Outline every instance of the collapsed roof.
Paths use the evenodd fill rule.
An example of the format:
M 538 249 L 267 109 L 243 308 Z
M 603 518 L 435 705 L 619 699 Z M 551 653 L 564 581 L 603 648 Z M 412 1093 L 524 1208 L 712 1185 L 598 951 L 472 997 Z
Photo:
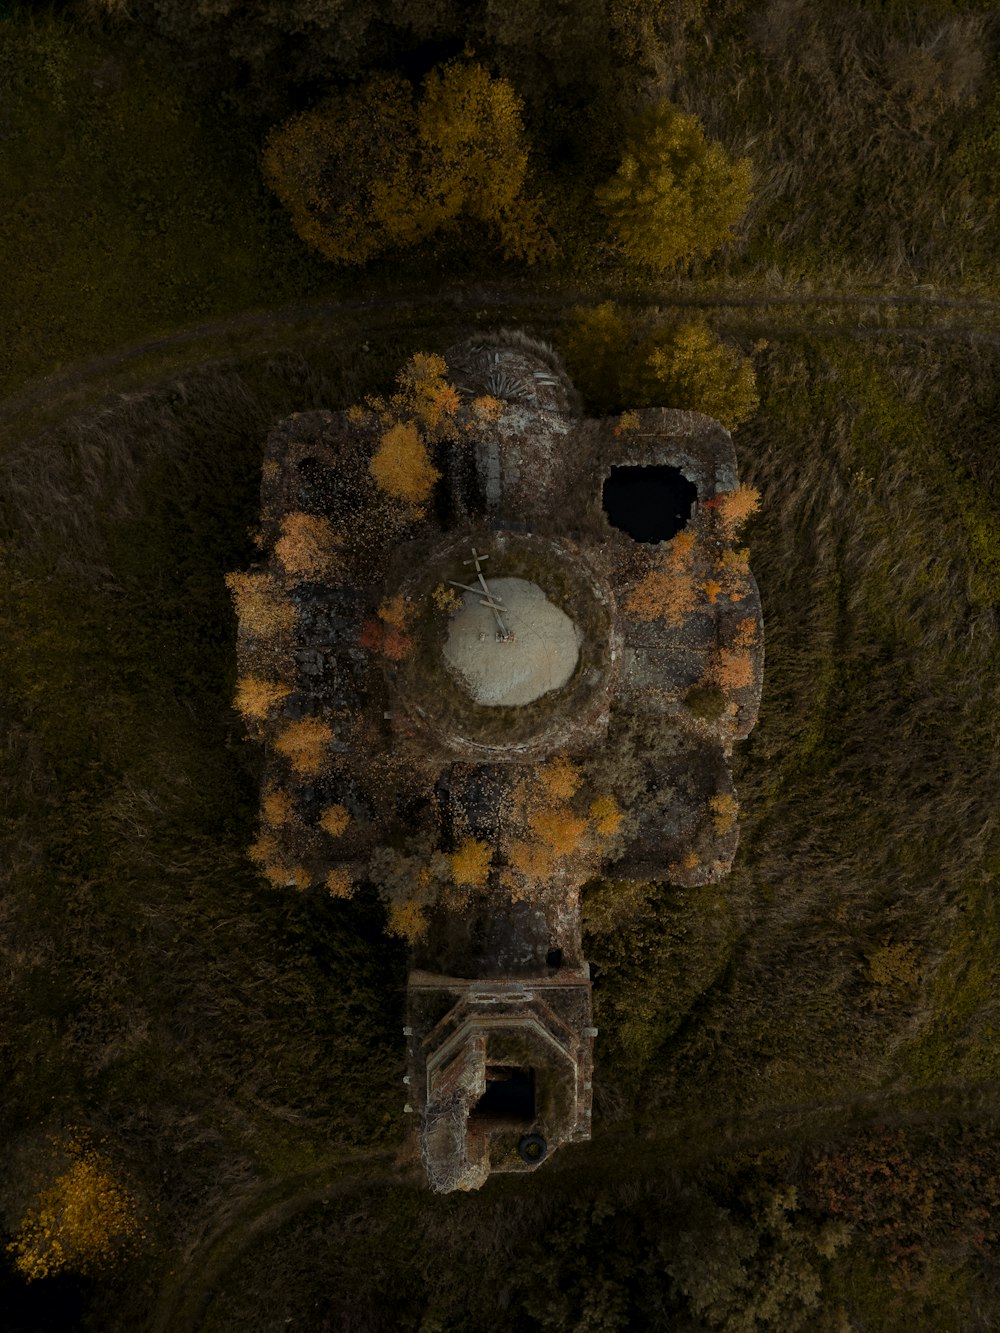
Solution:
M 736 538 L 741 510 L 733 441 L 720 424 L 697 413 L 657 408 L 589 421 L 554 352 L 519 333 L 456 346 L 401 379 L 405 392 L 348 412 L 309 412 L 281 421 L 267 442 L 262 482 L 262 565 L 232 581 L 240 615 L 238 664 L 250 728 L 266 747 L 261 836 L 253 852 L 273 883 L 348 895 L 361 882 L 375 883 L 388 906 L 390 927 L 411 938 L 414 970 L 410 993 L 410 1108 L 421 1114 L 428 1177 L 440 1189 L 475 1187 L 491 1169 L 532 1169 L 558 1142 L 588 1136 L 591 1051 L 589 979 L 580 944 L 579 889 L 596 875 L 697 884 L 718 879 L 730 869 L 739 834 L 729 755 L 756 720 L 762 680 L 763 630 L 758 590 Z M 512 1088 L 531 1084 L 534 1110 L 511 1139 Z M 520 1140 L 544 1140 L 544 1153 L 518 1151 Z M 546 1079 L 573 1094 L 540 1096 Z

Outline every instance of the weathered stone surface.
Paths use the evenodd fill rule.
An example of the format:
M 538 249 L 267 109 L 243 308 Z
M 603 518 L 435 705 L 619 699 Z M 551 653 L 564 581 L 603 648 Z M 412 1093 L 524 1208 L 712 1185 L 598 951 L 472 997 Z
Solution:
M 240 627 L 240 674 L 290 679 L 294 687 L 258 732 L 266 743 L 264 788 L 291 791 L 297 806 L 287 857 L 317 885 L 339 869 L 358 881 L 389 864 L 383 884 L 388 901 L 420 897 L 421 876 L 444 873 L 454 849 L 473 838 L 490 852 L 484 881 L 427 902 L 425 928 L 413 948 L 407 999 L 408 1106 L 418 1115 L 426 1177 L 435 1190 L 477 1189 L 492 1172 L 533 1170 L 561 1144 L 589 1137 L 593 1048 L 589 968 L 582 956 L 580 890 L 594 873 L 691 885 L 718 880 L 731 866 L 738 842 L 738 811 L 729 763 L 733 743 L 748 734 L 758 714 L 763 672 L 763 627 L 757 586 L 718 518 L 718 497 L 739 483 L 732 440 L 720 424 L 697 413 L 648 408 L 623 421 L 582 419 L 577 396 L 554 352 L 520 333 L 471 340 L 445 354 L 464 404 L 457 439 L 437 445 L 438 489 L 421 514 L 390 502 L 375 487 L 368 467 L 378 427 L 361 414 L 305 412 L 277 425 L 268 442 L 262 484 L 262 540 L 272 548 L 290 511 L 328 516 L 338 533 L 336 574 L 294 584 L 295 642 L 271 649 Z M 453 582 L 472 583 L 468 565 L 472 546 L 489 557 L 487 580 L 530 582 L 575 630 L 579 655 L 563 681 L 520 699 L 471 699 L 446 660 L 444 623 L 427 608 Z M 572 758 L 594 792 L 613 799 L 626 818 L 600 865 L 561 854 L 529 892 L 513 892 L 508 831 L 522 778 L 556 755 Z M 684 541 L 640 542 L 609 522 L 602 501 L 605 478 L 621 466 L 676 468 L 695 488 Z M 323 772 L 297 777 L 273 741 L 279 724 L 322 717 L 332 730 Z M 689 583 L 660 608 L 637 594 L 677 569 Z M 500 417 L 485 426 L 468 404 L 486 394 L 505 404 Z M 350 815 L 343 837 L 321 831 L 322 814 L 338 804 Z M 393 605 L 410 617 L 390 642 Z M 261 568 L 288 586 L 274 556 Z

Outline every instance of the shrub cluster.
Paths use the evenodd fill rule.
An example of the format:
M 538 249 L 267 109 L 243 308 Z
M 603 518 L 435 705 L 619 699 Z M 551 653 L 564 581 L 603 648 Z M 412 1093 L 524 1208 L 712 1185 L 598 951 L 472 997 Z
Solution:
M 117 1177 L 108 1158 L 94 1147 L 85 1134 L 73 1132 L 54 1143 L 58 1155 L 68 1160 L 65 1168 L 51 1184 L 41 1189 L 34 1204 L 27 1211 L 7 1249 L 13 1254 L 16 1269 L 30 1281 L 65 1272 L 96 1274 L 107 1268 L 142 1238 L 136 1198 Z
M 754 415 L 760 402 L 753 363 L 741 351 L 718 338 L 704 322 L 669 323 L 635 319 L 609 301 L 595 307 L 578 308 L 562 349 L 569 369 L 589 405 L 602 412 L 624 407 L 663 406 L 700 411 L 719 420 L 730 431 Z
M 521 118 L 522 103 L 507 80 L 492 78 L 479 63 L 452 62 L 429 72 L 418 97 L 409 81 L 397 74 L 378 74 L 357 89 L 337 93 L 271 132 L 263 153 L 264 178 L 285 205 L 301 238 L 335 263 L 362 265 L 386 249 L 413 245 L 465 218 L 483 224 L 495 234 L 505 255 L 535 262 L 549 247 L 540 204 L 526 193 L 528 149 Z

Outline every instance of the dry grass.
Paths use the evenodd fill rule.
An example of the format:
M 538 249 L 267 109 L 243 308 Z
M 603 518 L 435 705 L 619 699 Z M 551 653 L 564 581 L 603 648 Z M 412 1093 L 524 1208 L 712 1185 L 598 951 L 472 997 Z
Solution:
M 646 1050 L 646 1104 L 670 1109 L 708 1105 L 707 1089 L 737 1105 L 765 1105 L 865 1089 L 888 1077 L 920 1081 L 993 1078 L 999 1071 L 989 1035 L 999 1017 L 990 959 L 1000 931 L 991 890 L 1000 860 L 1000 826 L 993 798 L 1000 776 L 993 683 L 1000 653 L 991 569 L 1000 548 L 1000 527 L 986 510 L 1000 495 L 1000 467 L 980 446 L 997 352 L 967 344 L 945 361 L 936 343 L 856 346 L 832 339 L 774 344 L 767 355 L 763 412 L 741 435 L 741 466 L 768 500 L 749 532 L 753 566 L 764 599 L 766 678 L 760 722 L 734 757 L 743 824 L 738 863 L 720 890 L 670 897 L 634 925 L 652 931 L 663 949 L 659 1007 L 636 1027 L 648 972 L 621 978 L 621 997 L 600 999 L 612 1051 Z M 870 962 L 889 939 L 920 959 L 919 982 L 873 1007 L 868 1003 Z M 713 913 L 716 927 L 732 933 L 729 947 L 699 933 Z M 601 963 L 606 944 L 597 941 L 590 954 Z
M 895 13 L 771 0 L 728 29 L 707 60 L 694 31 L 672 95 L 736 152 L 748 152 L 754 163 L 753 201 L 741 231 L 742 239 L 726 266 L 732 277 L 782 285 L 799 281 L 830 288 L 937 283 L 955 286 L 990 282 L 987 252 L 995 231 L 993 201 L 961 155 L 990 118 L 987 70 L 991 38 L 983 15 L 943 14 L 900 6 Z
M 151 1245 L 156 1256 L 200 1225 L 199 1215 L 264 1172 L 298 1169 L 331 1143 L 366 1142 L 386 1133 L 365 1109 L 381 1079 L 395 1093 L 396 1016 L 382 1038 L 376 1032 L 400 957 L 383 939 L 378 953 L 357 953 L 358 922 L 381 923 L 371 903 L 329 903 L 326 914 L 309 899 L 271 893 L 245 857 L 258 810 L 259 773 L 230 704 L 235 687 L 235 622 L 223 575 L 254 558 L 248 531 L 257 514 L 261 441 L 273 416 L 358 392 L 292 358 L 222 370 L 207 368 L 117 401 L 4 454 L 1 512 L 6 573 L 0 596 L 0 655 L 6 710 L 22 722 L 3 741 L 4 851 L 0 1011 L 4 1063 L 23 1072 L 5 1087 L 3 1137 L 16 1156 L 4 1161 L 0 1185 L 6 1198 L 23 1187 L 19 1155 L 61 1124 L 84 1124 L 108 1139 L 151 1211 Z M 367 994 L 369 1014 L 344 1023 L 345 1081 L 336 1091 L 314 1077 L 337 1062 L 317 1036 L 340 1009 Z M 137 1327 L 149 1314 L 148 1286 L 143 1297 L 123 1290 L 118 1308 L 123 1326 Z M 308 918 L 310 936 L 330 952 L 331 969 L 302 956 L 295 934 Z M 256 855 L 286 879 L 301 879 L 296 862 L 284 867 L 265 831 Z M 364 1092 L 345 1120 L 333 1106 L 357 1077 Z M 65 1020 L 38 1032 L 40 1005 L 60 1005 Z M 360 976 L 371 966 L 384 974 L 368 991 Z M 208 1123 L 228 1125 L 224 1139 Z

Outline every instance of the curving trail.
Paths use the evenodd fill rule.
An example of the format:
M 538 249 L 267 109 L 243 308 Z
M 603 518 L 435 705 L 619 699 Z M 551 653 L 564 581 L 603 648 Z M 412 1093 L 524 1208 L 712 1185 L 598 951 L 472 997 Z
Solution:
M 702 1117 L 639 1133 L 606 1127 L 593 1142 L 564 1148 L 547 1167 L 548 1173 L 578 1179 L 582 1191 L 597 1178 L 606 1185 L 620 1177 L 634 1179 L 638 1168 L 645 1174 L 690 1168 L 723 1152 L 754 1152 L 795 1140 L 799 1145 L 874 1126 L 927 1125 L 944 1122 L 963 1125 L 1000 1120 L 1000 1087 L 984 1084 L 880 1092 L 836 1101 L 801 1103 L 745 1115 L 736 1113 L 707 1120 Z M 195 1243 L 168 1277 L 148 1326 L 149 1333 L 197 1333 L 228 1269 L 254 1245 L 308 1207 L 362 1189 L 375 1189 L 389 1185 L 426 1190 L 422 1172 L 413 1167 L 399 1167 L 396 1152 L 384 1151 L 354 1157 L 267 1183 L 233 1198 L 206 1225 L 204 1239 Z
M 884 292 L 773 294 L 754 292 L 688 294 L 665 291 L 659 299 L 642 299 L 611 289 L 596 292 L 564 287 L 549 292 L 512 283 L 378 295 L 338 300 L 323 298 L 269 310 L 250 311 L 152 336 L 35 379 L 0 403 L 0 433 L 17 427 L 18 420 L 42 409 L 41 428 L 126 387 L 135 388 L 134 376 L 115 374 L 133 368 L 149 382 L 191 362 L 169 357 L 169 353 L 207 351 L 213 361 L 246 350 L 288 347 L 305 328 L 324 329 L 341 320 L 365 317 L 357 332 L 405 325 L 410 328 L 433 327 L 460 313 L 487 320 L 496 311 L 555 314 L 576 305 L 612 300 L 626 307 L 654 312 L 674 310 L 799 312 L 813 316 L 808 323 L 788 326 L 785 332 L 863 337 L 884 334 L 906 337 L 964 337 L 979 341 L 1000 342 L 1000 301 L 979 297 L 942 294 Z M 936 317 L 958 311 L 979 315 L 975 322 L 941 323 Z M 852 309 L 865 317 L 849 324 L 842 316 Z M 900 312 L 911 315 L 909 323 L 899 323 Z
M 202 1236 L 177 1262 L 169 1273 L 148 1325 L 149 1333 L 179 1333 L 197 1330 L 224 1274 L 246 1250 L 306 1207 L 381 1181 L 407 1182 L 407 1172 L 390 1169 L 396 1155 L 392 1150 L 357 1155 L 304 1172 L 262 1183 L 229 1199 L 204 1226 Z

